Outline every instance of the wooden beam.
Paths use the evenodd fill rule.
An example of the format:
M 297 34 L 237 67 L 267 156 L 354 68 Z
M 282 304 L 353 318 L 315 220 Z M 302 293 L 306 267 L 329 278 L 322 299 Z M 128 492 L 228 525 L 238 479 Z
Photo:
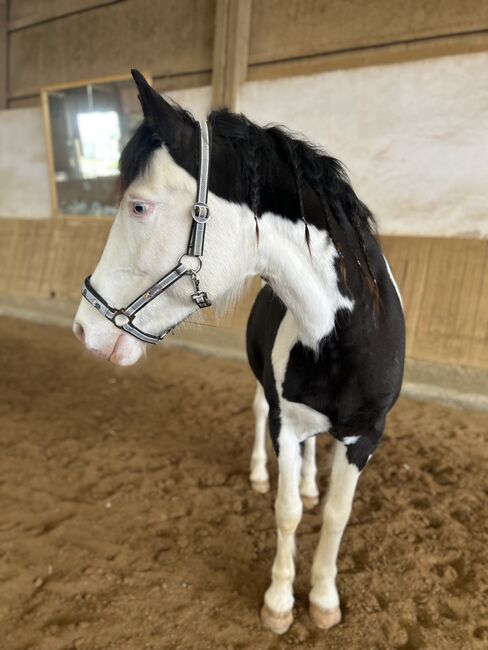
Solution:
M 477 0 L 411 0 L 407 2 L 386 0 L 363 1 L 359 0 L 264 0 L 254 2 L 252 17 L 252 38 L 249 58 L 252 65 L 354 50 L 368 47 L 410 42 L 459 34 L 476 33 L 488 30 L 488 2 Z
M 211 70 L 200 72 L 192 72 L 174 75 L 154 76 L 152 86 L 160 93 L 165 93 L 181 89 L 187 89 L 196 87 L 207 86 L 211 85 Z M 40 93 L 29 95 L 22 97 L 10 97 L 8 103 L 8 108 L 18 108 L 40 106 Z
M 7 0 L 0 0 L 0 110 L 6 109 L 8 101 L 8 90 L 7 86 L 8 72 L 7 68 L 8 62 L 7 56 L 8 48 L 8 40 L 7 23 L 8 19 L 7 12 Z
M 223 105 L 225 78 L 227 39 L 230 0 L 217 0 L 215 19 L 214 34 L 212 74 L 212 108 L 218 108 Z
M 226 75 L 226 82 L 224 90 L 224 104 L 231 110 L 236 110 L 240 85 L 246 80 L 248 63 L 251 18 L 252 0 L 231 0 L 228 29 L 228 41 Z
M 460 34 L 421 39 L 409 42 L 377 45 L 315 55 L 262 63 L 249 63 L 247 79 L 251 81 L 257 81 L 302 75 L 310 75 L 342 69 L 348 69 L 380 65 L 393 64 L 461 54 L 469 54 L 488 51 L 488 30 L 483 32 Z
M 239 90 L 240 86 L 246 78 L 248 63 L 252 0 L 218 0 L 216 13 L 214 39 L 212 85 L 213 86 L 212 101 L 213 108 L 226 107 L 233 111 L 237 109 Z

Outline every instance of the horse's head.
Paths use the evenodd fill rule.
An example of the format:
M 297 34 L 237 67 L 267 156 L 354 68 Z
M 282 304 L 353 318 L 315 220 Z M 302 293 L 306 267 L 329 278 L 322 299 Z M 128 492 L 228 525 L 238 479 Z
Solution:
M 167 102 L 149 86 L 141 74 L 133 71 L 145 119 L 125 148 L 120 163 L 123 195 L 102 256 L 90 280 L 93 291 L 92 303 L 82 300 L 75 318 L 73 330 L 78 339 L 95 355 L 121 365 L 134 364 L 143 354 L 144 343 L 133 335 L 120 329 L 103 315 L 105 304 L 117 309 L 126 307 L 162 277 L 179 265 L 180 256 L 187 252 L 189 235 L 193 221 L 192 208 L 196 200 L 199 168 L 200 130 L 190 115 Z M 210 192 L 208 198 L 210 217 L 205 238 L 205 249 L 202 268 L 197 275 L 201 288 L 214 303 L 237 292 L 246 277 L 253 273 L 252 260 L 255 247 L 253 213 L 243 202 L 230 202 Z M 192 274 L 185 274 L 166 290 L 149 302 L 134 316 L 133 324 L 139 330 L 156 336 L 180 323 L 198 309 L 198 302 L 191 296 L 198 291 Z M 240 188 L 240 176 L 237 159 L 225 141 L 214 138 L 212 145 L 211 174 L 219 177 L 219 183 L 232 182 L 235 196 L 248 194 L 248 188 Z M 196 269 L 199 259 L 185 256 L 181 261 L 187 270 Z M 104 302 L 95 300 L 99 294 Z M 127 318 L 120 316 L 122 324 Z

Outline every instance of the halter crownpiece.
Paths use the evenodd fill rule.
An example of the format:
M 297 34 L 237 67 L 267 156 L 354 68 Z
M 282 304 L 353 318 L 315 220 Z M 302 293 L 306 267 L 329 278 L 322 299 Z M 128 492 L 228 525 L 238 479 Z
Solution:
M 199 160 L 197 194 L 196 201 L 191 210 L 192 222 L 187 250 L 179 257 L 177 266 L 161 278 L 127 306 L 119 309 L 111 306 L 104 299 L 93 287 L 90 280 L 91 276 L 86 277 L 82 290 L 83 297 L 115 326 L 144 342 L 152 344 L 157 344 L 164 339 L 166 335 L 176 327 L 181 321 L 166 329 L 160 335 L 155 335 L 145 332 L 136 326 L 133 321 L 137 313 L 158 296 L 183 277 L 189 275 L 193 281 L 194 291 L 190 297 L 198 308 L 210 307 L 211 303 L 205 291 L 201 290 L 198 275 L 202 265 L 206 225 L 209 218 L 208 193 L 211 139 L 210 127 L 207 122 L 198 122 L 199 136 Z M 183 263 L 183 258 L 194 258 L 197 262 L 194 268 Z

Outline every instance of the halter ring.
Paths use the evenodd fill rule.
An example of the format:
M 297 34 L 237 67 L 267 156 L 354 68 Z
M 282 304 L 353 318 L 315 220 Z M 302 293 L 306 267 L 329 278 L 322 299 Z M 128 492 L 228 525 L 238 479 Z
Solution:
M 190 274 L 195 274 L 199 272 L 201 270 L 202 266 L 202 260 L 200 256 L 190 255 L 187 253 L 182 253 L 178 259 L 178 263 L 181 264 L 184 257 L 192 258 L 198 260 L 197 268 L 193 269 L 191 268 L 187 268 L 187 273 Z
M 132 320 L 132 318 L 123 311 L 121 310 L 121 311 L 117 312 L 113 318 L 113 322 L 117 327 L 121 328 L 125 325 L 130 324 Z

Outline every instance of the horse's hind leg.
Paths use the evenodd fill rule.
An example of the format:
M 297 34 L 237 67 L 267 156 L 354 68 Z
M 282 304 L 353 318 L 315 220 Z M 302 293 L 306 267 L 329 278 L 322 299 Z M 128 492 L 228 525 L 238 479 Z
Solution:
M 258 381 L 253 405 L 253 409 L 255 418 L 255 435 L 251 458 L 250 475 L 250 480 L 252 488 L 258 492 L 263 493 L 268 492 L 270 488 L 269 477 L 266 465 L 267 460 L 266 445 L 266 436 L 267 420 L 269 409 L 261 384 Z
M 316 437 L 312 436 L 307 438 L 304 444 L 303 458 L 300 487 L 300 491 L 303 507 L 306 509 L 310 509 L 316 506 L 319 502 L 319 492 L 316 481 L 317 468 L 316 467 Z
M 352 503 L 360 471 L 356 465 L 349 462 L 347 455 L 347 447 L 341 442 L 336 442 L 330 480 L 329 491 L 325 503 L 323 513 L 323 522 L 318 546 L 315 553 L 312 570 L 310 600 L 310 615 L 314 623 L 322 629 L 328 629 L 341 621 L 341 611 L 339 605 L 339 598 L 335 583 L 337 571 L 336 565 L 340 542 L 351 511 Z

